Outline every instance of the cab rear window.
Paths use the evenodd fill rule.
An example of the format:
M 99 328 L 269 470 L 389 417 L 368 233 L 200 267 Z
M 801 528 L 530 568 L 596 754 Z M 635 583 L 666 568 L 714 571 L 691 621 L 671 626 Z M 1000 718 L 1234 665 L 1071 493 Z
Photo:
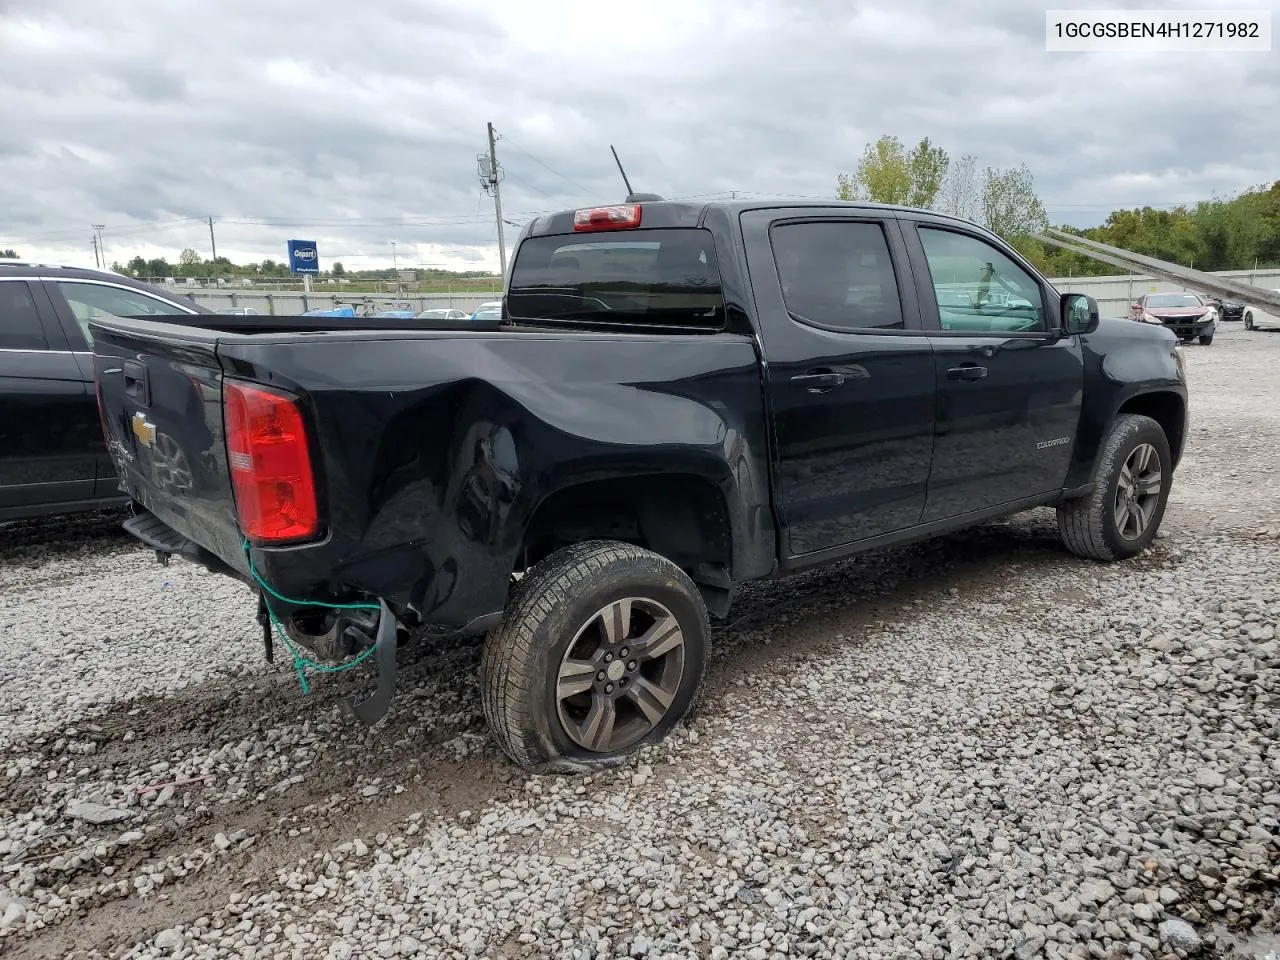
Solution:
M 680 329 L 714 331 L 724 327 L 725 314 L 720 276 L 711 233 L 702 229 L 654 229 L 535 237 L 527 238 L 521 245 L 514 262 L 506 299 L 507 314 L 514 319 L 591 326 Z

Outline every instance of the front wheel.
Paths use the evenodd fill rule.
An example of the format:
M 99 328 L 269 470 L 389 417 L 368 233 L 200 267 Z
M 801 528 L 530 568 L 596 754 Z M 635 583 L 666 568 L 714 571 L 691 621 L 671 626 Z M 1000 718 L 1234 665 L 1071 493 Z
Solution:
M 1199 343 L 1203 346 L 1209 346 L 1213 341 L 1215 334 L 1211 333 L 1209 334 L 1199 336 Z
M 660 740 L 688 712 L 702 683 L 708 651 L 707 612 L 697 587 L 680 568 L 656 553 L 623 542 L 591 541 L 564 548 L 531 569 L 511 596 L 502 624 L 487 638 L 480 664 L 484 714 L 500 747 L 515 762 L 529 770 L 570 771 L 616 762 L 643 745 Z
M 1099 453 L 1094 473 L 1094 491 L 1087 497 L 1069 501 L 1058 507 L 1057 514 L 1060 536 L 1069 550 L 1079 556 L 1100 561 L 1123 559 L 1138 554 L 1152 542 L 1164 515 L 1172 480 L 1172 461 L 1168 441 L 1161 426 L 1149 417 L 1123 413 L 1116 420 Z
M 1251 312 L 1246 312 L 1243 319 L 1245 330 L 1251 330 L 1255 329 L 1253 316 Z

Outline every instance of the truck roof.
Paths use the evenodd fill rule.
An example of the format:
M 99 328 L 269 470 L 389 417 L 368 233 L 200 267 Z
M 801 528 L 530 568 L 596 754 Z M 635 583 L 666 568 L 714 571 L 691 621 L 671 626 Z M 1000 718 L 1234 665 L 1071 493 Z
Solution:
M 722 211 L 733 217 L 745 211 L 767 209 L 843 209 L 878 214 L 908 214 L 955 222 L 973 228 L 984 229 L 971 221 L 946 213 L 908 206 L 859 201 L 784 198 L 713 200 L 706 201 L 647 199 L 653 195 L 642 195 L 646 198 L 634 197 L 623 203 L 607 202 L 589 207 L 562 210 L 535 218 L 528 225 L 528 236 L 573 233 L 574 216 L 577 210 L 599 207 L 639 205 L 642 209 L 641 223 L 636 229 L 654 228 L 695 227 L 703 223 L 708 211 Z

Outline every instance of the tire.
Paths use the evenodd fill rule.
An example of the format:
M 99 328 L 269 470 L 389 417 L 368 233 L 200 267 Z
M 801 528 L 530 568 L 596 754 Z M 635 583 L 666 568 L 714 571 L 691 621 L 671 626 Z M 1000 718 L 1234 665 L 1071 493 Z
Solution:
M 643 746 L 660 740 L 690 711 L 703 681 L 709 644 L 707 611 L 698 588 L 680 568 L 656 553 L 623 542 L 595 540 L 573 545 L 551 555 L 528 572 L 510 598 L 502 623 L 486 640 L 480 666 L 483 708 L 491 731 L 503 752 L 519 766 L 535 772 L 573 772 L 616 763 Z M 629 647 L 642 643 L 647 630 L 655 656 L 645 658 Z M 677 626 L 681 642 L 662 653 L 672 643 L 662 624 Z M 629 621 L 620 632 L 614 614 L 630 609 Z M 606 722 L 612 738 L 602 739 Z M 573 693 L 561 696 L 561 683 Z
M 1134 414 L 1121 414 L 1115 421 L 1099 452 L 1094 471 L 1094 490 L 1088 497 L 1067 501 L 1057 508 L 1057 518 L 1061 539 L 1069 551 L 1081 557 L 1105 562 L 1128 558 L 1139 553 L 1151 543 L 1157 532 L 1165 511 L 1172 480 L 1172 461 L 1168 440 L 1158 423 L 1148 417 Z M 1151 448 L 1153 457 L 1157 457 L 1160 482 L 1153 501 L 1138 500 L 1140 512 L 1148 519 L 1137 536 L 1129 536 L 1130 515 L 1125 517 L 1126 528 L 1123 532 L 1115 516 L 1124 470 L 1139 449 L 1145 445 Z
M 1251 312 L 1246 312 L 1243 317 L 1244 327 L 1245 330 L 1251 330 L 1255 329 L 1253 316 Z
M 1203 335 L 1198 338 L 1201 346 L 1209 346 L 1213 341 L 1215 334 L 1211 333 L 1207 335 Z

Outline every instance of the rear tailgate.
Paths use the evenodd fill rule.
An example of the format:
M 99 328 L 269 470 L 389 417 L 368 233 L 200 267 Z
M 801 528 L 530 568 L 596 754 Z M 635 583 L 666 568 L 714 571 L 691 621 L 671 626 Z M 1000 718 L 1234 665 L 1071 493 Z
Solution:
M 172 324 L 137 320 L 98 321 L 93 323 L 95 374 L 108 450 L 126 493 L 174 531 L 210 551 L 243 574 L 248 568 L 243 556 L 224 438 L 221 367 L 217 356 L 219 332 L 185 325 L 176 317 Z

